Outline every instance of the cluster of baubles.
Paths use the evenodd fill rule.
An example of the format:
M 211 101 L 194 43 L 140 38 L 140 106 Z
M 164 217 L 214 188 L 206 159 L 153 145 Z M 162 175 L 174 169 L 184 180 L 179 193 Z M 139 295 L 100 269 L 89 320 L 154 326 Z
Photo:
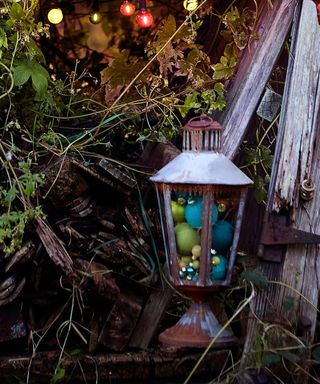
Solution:
M 202 210 L 203 200 L 201 196 L 190 196 L 186 193 L 178 193 L 171 202 L 171 208 L 173 220 L 175 225 L 174 229 L 177 249 L 177 253 L 179 258 L 179 276 L 188 280 L 195 281 L 199 280 L 199 274 L 201 250 L 201 244 Z M 229 250 L 233 240 L 233 227 L 231 223 L 225 220 L 219 219 L 219 213 L 225 211 L 225 205 L 220 206 L 213 204 L 211 217 L 212 229 L 212 248 L 210 252 L 211 265 L 210 280 L 224 280 L 227 268 L 227 261 L 226 256 Z
M 136 21 L 140 28 L 147 28 L 151 27 L 154 21 L 152 14 L 147 10 L 146 5 L 148 1 L 144 0 L 135 0 L 140 2 L 140 10 L 136 17 Z M 129 17 L 133 15 L 135 13 L 136 9 L 135 4 L 128 0 L 126 0 L 121 4 L 120 9 L 120 13 L 125 16 Z

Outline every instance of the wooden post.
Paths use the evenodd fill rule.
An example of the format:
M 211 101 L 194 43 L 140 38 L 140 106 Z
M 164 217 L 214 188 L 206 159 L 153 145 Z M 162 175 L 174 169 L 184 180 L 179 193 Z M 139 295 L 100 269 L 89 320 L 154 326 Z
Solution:
M 296 24 L 296 36 L 293 36 L 291 51 L 292 58 L 289 64 L 279 126 L 277 145 L 269 190 L 267 209 L 267 215 L 273 215 L 283 209 L 287 209 L 290 227 L 320 234 L 320 222 L 318 213 L 320 209 L 320 200 L 318 196 L 320 189 L 320 143 L 316 139 L 319 123 L 318 119 L 320 96 L 319 76 L 320 68 L 320 32 L 315 3 L 311 0 L 303 0 L 300 17 Z M 283 307 L 284 300 L 290 297 L 293 306 L 290 312 L 286 311 L 285 317 L 296 323 L 301 323 L 302 319 L 307 320 L 310 326 L 305 336 L 308 343 L 312 343 L 314 336 L 316 323 L 319 285 L 318 280 L 320 269 L 318 258 L 319 253 L 316 245 L 295 244 L 284 247 L 278 251 L 284 253 L 283 262 L 279 263 L 262 262 L 261 266 L 270 280 L 277 280 L 286 284 L 296 290 L 273 287 L 268 293 L 268 298 L 272 297 L 273 308 L 279 315 L 284 314 Z M 299 189 L 303 179 L 312 179 L 315 184 L 315 198 L 309 202 L 303 201 L 299 196 Z M 248 332 L 244 352 L 244 356 L 254 348 L 255 340 L 255 320 L 251 319 L 248 325 Z M 256 313 L 265 313 L 269 308 L 265 295 L 259 294 L 254 305 Z M 263 256 L 267 256 L 270 251 L 270 247 L 265 247 Z M 299 382 L 307 382 L 307 377 L 300 377 Z M 302 295 L 307 298 L 308 302 L 302 299 Z

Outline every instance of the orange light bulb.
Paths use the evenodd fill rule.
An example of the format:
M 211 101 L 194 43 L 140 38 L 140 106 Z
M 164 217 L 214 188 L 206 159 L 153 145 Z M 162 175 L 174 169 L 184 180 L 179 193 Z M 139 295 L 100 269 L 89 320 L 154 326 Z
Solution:
M 120 13 L 125 16 L 130 16 L 134 14 L 135 10 L 135 5 L 127 0 L 123 2 L 120 7 Z

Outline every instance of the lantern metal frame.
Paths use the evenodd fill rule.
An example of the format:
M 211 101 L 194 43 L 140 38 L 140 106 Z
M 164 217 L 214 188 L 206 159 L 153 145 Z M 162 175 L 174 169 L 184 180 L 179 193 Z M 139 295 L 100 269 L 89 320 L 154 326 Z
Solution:
M 221 334 L 215 343 L 215 347 L 223 347 L 233 344 L 237 341 L 230 330 L 221 331 L 221 326 L 207 303 L 208 298 L 221 287 L 230 285 L 236 256 L 246 198 L 248 189 L 252 182 L 246 175 L 221 153 L 222 127 L 207 116 L 202 116 L 190 120 L 184 128 L 183 137 L 183 152 L 155 174 L 151 179 L 155 184 L 159 208 L 169 279 L 178 290 L 183 292 L 190 296 L 193 302 L 189 309 L 175 326 L 164 331 L 159 338 L 162 343 L 182 347 L 206 347 L 219 331 Z M 173 218 L 171 204 L 173 193 L 184 192 L 193 196 L 202 196 L 202 203 L 201 250 L 198 280 L 187 280 L 179 275 L 179 268 L 177 246 L 175 234 L 175 224 Z M 224 280 L 214 280 L 210 278 L 211 260 L 210 251 L 212 247 L 212 211 L 215 200 L 226 198 L 238 205 L 234 216 L 234 228 L 232 244 L 228 253 L 228 263 Z

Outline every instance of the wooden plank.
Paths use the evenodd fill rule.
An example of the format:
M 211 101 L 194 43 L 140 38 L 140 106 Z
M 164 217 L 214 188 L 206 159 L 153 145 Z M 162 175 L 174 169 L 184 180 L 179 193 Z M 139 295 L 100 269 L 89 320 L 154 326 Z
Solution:
M 164 283 L 161 288 L 153 291 L 148 300 L 145 306 L 142 314 L 140 318 L 129 343 L 130 347 L 145 349 L 147 348 L 152 340 L 157 329 L 162 319 L 166 309 L 172 296 L 172 290 L 168 285 Z
M 121 293 L 114 304 L 110 312 L 98 339 L 99 343 L 115 351 L 122 351 L 126 347 L 138 320 L 142 308 L 141 301 L 142 301 L 140 297 Z
M 156 350 L 151 349 L 147 352 L 143 351 L 137 352 L 116 353 L 112 354 L 108 353 L 101 353 L 93 356 L 89 354 L 79 354 L 72 356 L 66 353 L 61 360 L 61 367 L 65 369 L 65 378 L 68 379 L 72 375 L 73 382 L 80 383 L 84 382 L 84 377 L 87 382 L 123 383 L 127 382 L 138 383 L 156 383 L 160 379 L 167 379 L 162 382 L 171 382 L 173 377 L 179 375 L 180 379 L 179 382 L 182 382 L 199 359 L 203 351 L 198 352 L 192 351 L 183 351 L 183 353 L 171 355 L 168 353 L 162 353 Z M 25 377 L 26 372 L 30 372 L 31 379 L 38 383 L 49 383 L 54 373 L 54 366 L 58 363 L 61 351 L 38 352 L 34 354 L 30 367 L 30 355 L 23 355 L 17 356 L 9 355 L 0 357 L 0 366 L 1 378 L 8 376 L 13 374 L 18 377 Z M 197 374 L 210 374 L 211 378 L 215 377 L 223 367 L 230 351 L 222 350 L 220 351 L 211 351 L 207 353 L 201 365 L 197 371 Z
M 320 233 L 320 221 L 318 213 L 320 209 L 320 199 L 316 198 L 309 202 L 304 202 L 299 199 L 299 184 L 305 177 L 310 177 L 316 184 L 316 197 L 320 189 L 320 143 L 314 139 L 319 133 L 319 98 L 320 34 L 315 5 L 312 0 L 304 0 L 298 22 L 297 35 L 293 40 L 291 52 L 292 56 L 287 74 L 286 86 L 281 114 L 275 159 L 271 179 L 267 208 L 267 215 L 284 207 L 291 207 L 291 225 L 298 229 L 315 233 Z M 272 309 L 277 313 L 277 318 L 292 322 L 293 327 L 303 319 L 307 319 L 311 325 L 305 335 L 306 341 L 312 343 L 314 337 L 317 315 L 320 270 L 318 249 L 316 245 L 289 245 L 283 248 L 284 254 L 283 264 L 261 262 L 261 265 L 269 280 L 275 280 L 286 284 L 294 289 L 280 288 L 275 285 L 271 285 L 272 290 L 268 292 L 268 298 L 272 297 L 272 308 L 270 307 L 270 300 L 262 294 L 257 295 L 254 305 L 255 310 L 263 319 L 267 319 L 266 314 Z M 256 320 L 250 319 L 248 326 L 248 333 L 244 350 L 244 354 L 250 352 L 255 344 Z M 293 306 L 290 311 L 284 311 L 283 303 L 288 297 L 292 300 Z M 308 378 L 302 372 L 299 382 L 307 382 Z M 265 247 L 264 256 L 270 252 L 270 247 Z M 303 299 L 301 295 L 307 298 L 308 302 Z
M 272 9 L 268 7 L 268 2 L 261 2 L 259 5 L 259 14 L 257 24 L 256 32 L 258 39 L 251 41 L 249 45 L 243 53 L 235 79 L 229 92 L 228 101 L 228 107 L 218 119 L 221 124 L 224 128 L 223 141 L 223 150 L 226 156 L 232 159 L 234 158 L 246 132 L 247 127 L 259 101 L 287 36 L 293 18 L 295 7 L 299 0 L 274 0 Z
M 311 172 L 313 152 L 316 136 L 316 131 L 315 126 L 317 122 L 316 116 L 319 109 L 320 97 L 320 79 L 319 75 L 320 67 L 320 35 L 315 3 L 309 0 L 303 2 L 303 7 L 300 19 L 299 30 L 294 53 L 294 64 L 287 95 L 288 101 L 284 106 L 282 113 L 283 118 L 280 123 L 283 136 L 283 140 L 281 148 L 281 156 L 279 161 L 273 199 L 273 210 L 278 211 L 282 208 L 292 207 L 297 201 L 297 197 L 302 181 L 309 178 Z

